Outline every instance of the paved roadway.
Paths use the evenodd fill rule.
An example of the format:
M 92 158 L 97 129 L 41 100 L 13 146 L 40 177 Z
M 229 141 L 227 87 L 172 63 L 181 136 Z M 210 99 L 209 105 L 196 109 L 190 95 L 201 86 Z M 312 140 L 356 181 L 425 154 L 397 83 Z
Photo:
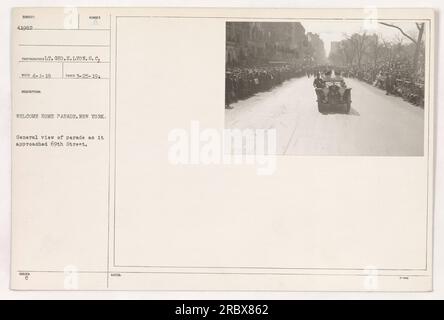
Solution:
M 354 79 L 346 79 L 347 85 L 352 88 L 352 108 L 350 114 L 330 114 L 324 115 L 318 112 L 315 93 L 312 85 L 313 79 L 304 77 L 290 80 L 267 92 L 259 93 L 248 99 L 232 104 L 235 109 L 225 110 L 225 127 L 243 129 L 266 129 L 275 128 L 277 132 L 277 153 L 293 155 L 330 155 L 421 156 L 423 152 L 424 110 L 408 103 L 398 97 L 386 96 L 384 91 Z

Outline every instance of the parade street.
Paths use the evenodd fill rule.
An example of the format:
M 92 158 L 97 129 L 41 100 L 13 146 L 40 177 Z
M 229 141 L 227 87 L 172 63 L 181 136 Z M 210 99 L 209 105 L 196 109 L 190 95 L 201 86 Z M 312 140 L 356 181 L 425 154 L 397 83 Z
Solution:
M 233 109 L 225 109 L 225 129 L 277 129 L 277 154 L 298 155 L 347 155 L 370 156 L 423 156 L 424 126 L 424 110 L 405 101 L 398 97 L 385 95 L 385 91 L 355 79 L 345 79 L 347 86 L 351 88 L 351 109 L 350 114 L 343 114 L 333 113 L 324 115 L 318 112 L 315 91 L 313 87 L 313 78 L 302 77 L 289 80 L 269 91 L 259 93 L 247 99 L 232 104 Z

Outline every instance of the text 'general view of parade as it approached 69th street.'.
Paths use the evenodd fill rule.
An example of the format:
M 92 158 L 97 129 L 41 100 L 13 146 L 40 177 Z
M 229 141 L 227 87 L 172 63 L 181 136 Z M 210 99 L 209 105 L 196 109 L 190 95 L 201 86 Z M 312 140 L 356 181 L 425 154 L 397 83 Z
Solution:
M 225 83 L 225 129 L 276 129 L 278 155 L 296 155 L 315 156 L 319 155 L 392 156 L 424 156 L 424 138 L 425 114 L 427 100 L 425 91 L 428 74 L 426 67 L 428 21 L 379 21 L 369 24 L 364 21 L 328 20 L 303 20 L 299 22 L 226 22 Z

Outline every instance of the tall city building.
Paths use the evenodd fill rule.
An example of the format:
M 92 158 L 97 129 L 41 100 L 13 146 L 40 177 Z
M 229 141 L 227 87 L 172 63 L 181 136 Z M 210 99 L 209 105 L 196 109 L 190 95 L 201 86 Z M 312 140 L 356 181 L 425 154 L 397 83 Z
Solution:
M 288 64 L 299 63 L 312 58 L 314 54 L 321 56 L 323 51 L 323 44 L 321 39 L 317 38 L 313 35 L 314 43 L 317 49 L 314 51 L 306 34 L 305 29 L 300 22 L 227 22 L 226 27 L 226 64 L 229 66 L 249 66 L 282 63 Z M 313 57 L 317 60 L 319 58 Z

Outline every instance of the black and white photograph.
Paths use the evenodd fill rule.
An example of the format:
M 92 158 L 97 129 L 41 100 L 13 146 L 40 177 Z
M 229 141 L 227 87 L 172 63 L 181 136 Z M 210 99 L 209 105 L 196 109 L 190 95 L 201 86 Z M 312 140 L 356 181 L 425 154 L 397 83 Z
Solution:
M 284 21 L 226 22 L 225 129 L 276 129 L 278 155 L 326 156 L 330 155 L 357 156 L 424 156 L 425 99 L 426 65 L 427 21 L 347 20 L 320 20 Z
M 73 6 L 32 5 L 30 0 L 14 5 L 8 0 L 3 15 L 5 44 L 2 89 L 0 154 L 4 154 L 0 225 L 0 299 L 79 299 L 171 299 L 172 303 L 158 305 L 166 315 L 158 319 L 231 318 L 248 315 L 255 319 L 279 319 L 300 314 L 300 309 L 277 307 L 266 299 L 351 299 L 444 297 L 444 264 L 442 223 L 436 213 L 443 210 L 440 197 L 444 184 L 442 141 L 444 135 L 443 114 L 438 111 L 444 92 L 439 90 L 444 68 L 439 62 L 444 25 L 437 22 L 444 3 L 416 3 L 414 9 L 403 2 L 392 6 L 367 1 L 342 4 L 336 2 L 280 1 L 188 5 L 132 3 L 119 7 L 104 3 L 91 6 L 73 0 Z M 214 306 L 199 298 L 215 300 Z

